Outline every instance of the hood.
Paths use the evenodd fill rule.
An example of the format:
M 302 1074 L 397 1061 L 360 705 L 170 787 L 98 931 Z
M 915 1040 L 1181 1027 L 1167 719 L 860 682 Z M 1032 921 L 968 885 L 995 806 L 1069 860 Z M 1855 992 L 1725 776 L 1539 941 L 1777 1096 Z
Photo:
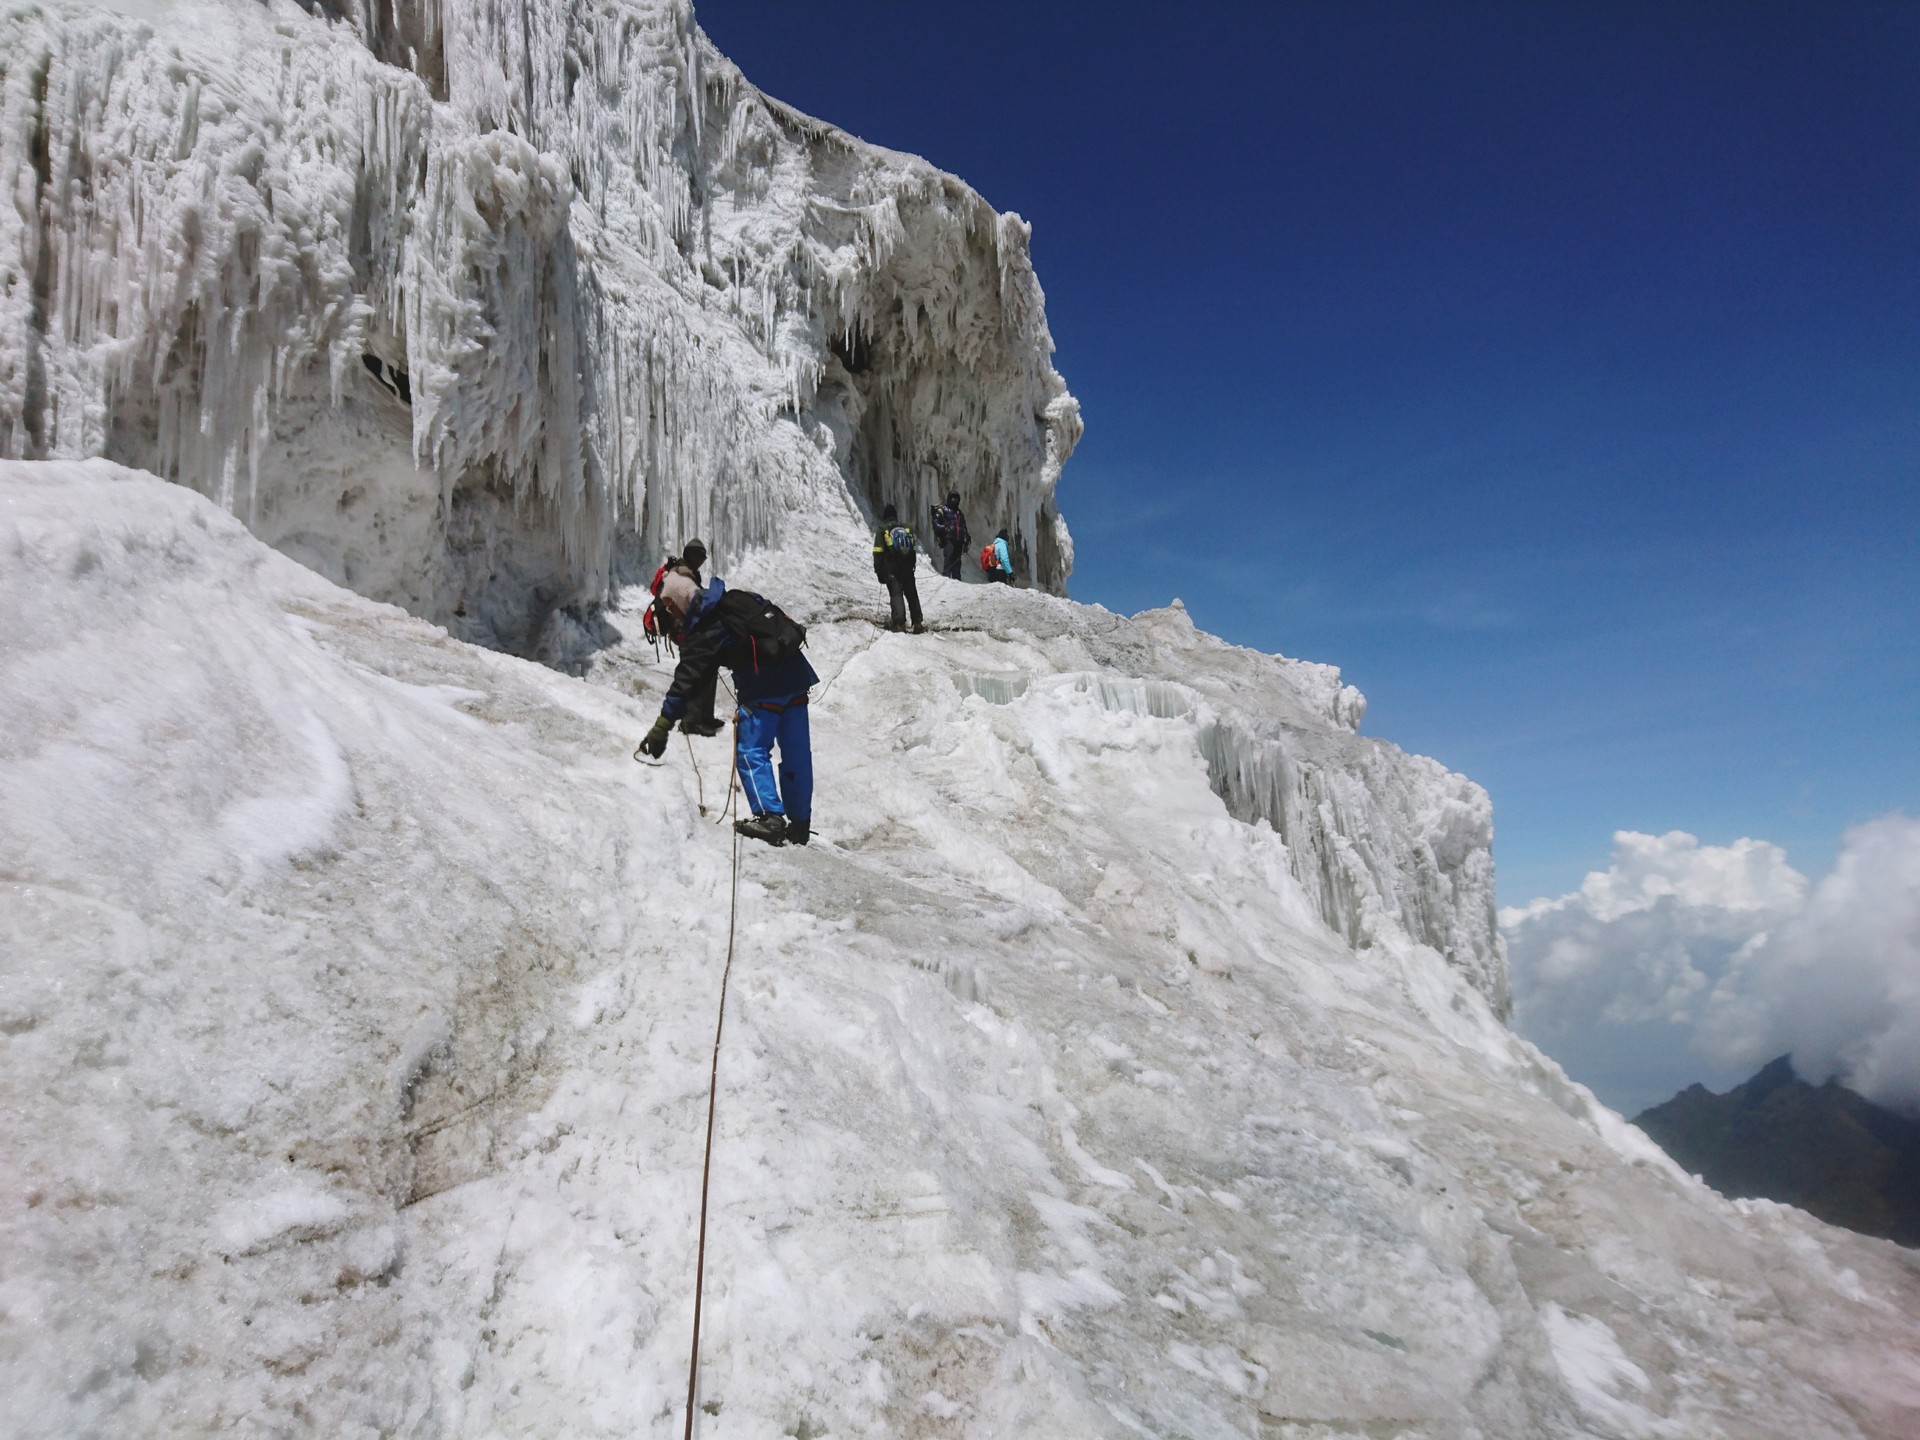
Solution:
M 690 631 L 702 622 L 725 592 L 725 583 L 718 577 L 713 577 L 700 595 L 696 596 L 689 610 L 683 627 L 685 631 Z

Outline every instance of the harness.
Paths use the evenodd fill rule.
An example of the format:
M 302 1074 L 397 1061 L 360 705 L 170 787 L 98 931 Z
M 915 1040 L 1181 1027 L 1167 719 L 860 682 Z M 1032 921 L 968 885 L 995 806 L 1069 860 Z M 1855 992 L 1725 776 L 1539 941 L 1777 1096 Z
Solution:
M 796 696 L 780 700 L 760 700 L 739 702 L 743 708 L 761 709 L 774 713 L 781 713 L 789 709 L 807 706 L 809 698 L 808 693 L 803 691 Z

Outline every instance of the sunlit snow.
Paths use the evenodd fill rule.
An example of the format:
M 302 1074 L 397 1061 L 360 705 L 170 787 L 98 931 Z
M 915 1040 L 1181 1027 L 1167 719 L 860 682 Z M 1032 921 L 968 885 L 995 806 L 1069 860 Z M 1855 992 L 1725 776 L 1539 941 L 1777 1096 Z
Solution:
M 933 635 L 884 634 L 880 595 L 820 575 L 786 592 L 812 620 L 820 794 L 810 849 L 743 849 L 739 948 L 721 1082 L 699 1433 L 706 1435 L 1900 1435 L 1916 1412 L 1917 1279 L 1906 1253 L 1769 1205 L 1730 1206 L 1684 1178 L 1497 1021 L 1469 950 L 1455 963 L 1408 932 L 1425 912 L 1365 887 L 1366 868 L 1339 863 L 1355 905 L 1263 819 L 1237 819 L 1208 734 L 1272 731 L 1399 838 L 1326 832 L 1329 852 L 1439 853 L 1415 823 L 1466 802 L 1466 783 L 1352 732 L 1330 672 L 1220 646 L 1171 609 L 1128 620 L 1035 593 L 923 580 Z M 0 484 L 0 843 L 6 1144 L 0 1361 L 17 1433 L 679 1434 L 705 1084 L 727 920 L 726 742 L 679 740 L 658 768 L 628 758 L 669 673 L 642 644 L 616 646 L 587 682 L 479 649 L 313 577 L 191 491 L 100 466 L 6 466 Z M 778 595 L 806 562 L 770 552 L 740 572 Z

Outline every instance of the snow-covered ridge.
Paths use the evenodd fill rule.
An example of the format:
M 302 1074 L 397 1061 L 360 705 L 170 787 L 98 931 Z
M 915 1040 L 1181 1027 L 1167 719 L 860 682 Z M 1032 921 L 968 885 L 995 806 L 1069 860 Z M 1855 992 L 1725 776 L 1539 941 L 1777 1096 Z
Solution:
M 1093 632 L 1090 653 L 1109 669 L 1066 675 L 1038 687 L 1024 675 L 965 675 L 957 679 L 963 691 L 1000 704 L 1063 686 L 1094 696 L 1106 710 L 1193 722 L 1213 790 L 1240 821 L 1267 823 L 1286 843 L 1290 867 L 1323 921 L 1357 947 L 1371 946 L 1383 920 L 1448 958 L 1503 1018 L 1512 1004 L 1503 941 L 1495 922 L 1491 803 L 1483 788 L 1433 761 L 1354 733 L 1365 710 L 1364 696 L 1340 682 L 1337 669 L 1233 647 L 1197 630 L 1178 603 Z
M 521 654 L 565 648 L 552 617 L 605 601 L 623 553 L 645 556 L 698 532 L 720 560 L 784 537 L 795 512 L 868 508 L 883 496 L 914 509 L 956 488 L 979 520 L 1011 524 L 1022 571 L 1058 590 L 1073 558 L 1052 492 L 1080 431 L 1077 409 L 1056 372 L 1024 223 L 922 161 L 869 146 L 762 96 L 700 34 L 686 0 L 566 0 L 556 3 L 167 0 L 126 8 L 55 2 L 0 16 L 0 324 L 0 457 L 110 457 L 201 488 L 266 540 L 348 586 Z
M 1221 646 L 1169 609 L 1128 620 L 1044 594 L 924 580 L 932 634 L 888 635 L 858 555 L 810 584 L 819 790 L 812 847 L 742 852 L 738 942 L 719 1097 L 698 1435 L 721 1436 L 1716 1437 L 1909 1437 L 1920 1414 L 1920 1276 L 1909 1254 L 1774 1206 L 1720 1202 L 1500 1023 L 1468 964 L 1413 936 L 1404 897 L 1365 895 L 1366 943 L 1352 943 L 1290 839 L 1230 811 L 1205 735 L 1230 725 L 1247 766 L 1281 741 L 1324 766 L 1318 809 L 1340 810 L 1342 775 L 1390 783 L 1331 818 L 1379 856 L 1426 846 L 1441 867 L 1474 817 L 1470 791 L 1349 728 L 1355 705 L 1328 671 Z M 0 466 L 0 1379 L 10 1435 L 679 1435 L 708 1063 L 731 888 L 724 799 L 726 742 L 678 741 L 658 768 L 628 759 L 669 673 L 641 644 L 602 648 L 589 683 L 473 646 L 294 566 L 188 488 L 89 464 Z M 807 571 L 814 549 L 758 554 L 735 578 L 767 588 Z

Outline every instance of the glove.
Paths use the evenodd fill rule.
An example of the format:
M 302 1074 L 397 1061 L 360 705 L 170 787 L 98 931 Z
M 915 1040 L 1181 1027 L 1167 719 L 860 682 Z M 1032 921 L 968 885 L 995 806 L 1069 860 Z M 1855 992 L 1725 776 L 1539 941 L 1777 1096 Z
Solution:
M 672 721 L 662 714 L 654 723 L 650 730 L 640 743 L 639 749 L 652 758 L 659 759 L 664 755 L 672 725 Z

